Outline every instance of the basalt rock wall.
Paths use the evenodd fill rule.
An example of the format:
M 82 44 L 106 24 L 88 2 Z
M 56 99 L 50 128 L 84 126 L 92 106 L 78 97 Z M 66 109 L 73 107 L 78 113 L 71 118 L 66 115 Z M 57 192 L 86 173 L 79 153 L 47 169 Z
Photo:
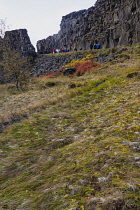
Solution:
M 0 36 L 0 84 L 5 82 L 5 75 L 3 71 L 3 65 L 2 67 L 1 63 L 3 59 L 3 56 L 4 52 L 9 52 L 13 50 L 19 53 L 20 56 L 25 57 L 29 57 L 30 62 L 33 64 L 36 56 L 36 54 L 34 46 L 32 45 L 26 29 L 21 29 L 17 30 L 14 30 L 5 32 L 5 34 L 4 38 L 1 38 Z
M 7 44 L 5 45 L 11 49 L 15 50 L 21 54 L 21 55 L 26 56 L 34 56 L 35 54 L 35 49 L 33 45 L 32 45 L 26 29 L 17 29 L 19 30 L 6 31 L 5 34 L 3 41 Z
M 93 44 L 97 42 L 102 46 L 100 47 L 104 48 L 128 45 L 130 40 L 132 44 L 140 43 L 140 0 L 97 0 L 96 4 L 92 7 L 86 10 L 82 10 L 77 12 L 74 12 L 62 17 L 62 20 L 60 26 L 60 31 L 56 34 L 45 39 L 41 40 L 37 42 L 37 49 L 39 53 L 45 53 L 50 52 L 51 49 L 65 47 L 70 50 L 74 50 L 75 47 L 77 50 L 84 49 L 89 49 L 91 41 Z
M 31 76 L 37 77 L 41 75 L 42 76 L 46 74 L 47 73 L 51 74 L 49 73 L 57 72 L 60 68 L 68 63 L 73 60 L 80 60 L 86 56 L 86 55 L 79 52 L 75 53 L 71 53 L 73 54 L 65 53 L 60 53 L 58 56 L 57 54 L 53 55 L 40 55 L 40 56 L 37 63 L 36 63 L 34 67 L 30 70 Z

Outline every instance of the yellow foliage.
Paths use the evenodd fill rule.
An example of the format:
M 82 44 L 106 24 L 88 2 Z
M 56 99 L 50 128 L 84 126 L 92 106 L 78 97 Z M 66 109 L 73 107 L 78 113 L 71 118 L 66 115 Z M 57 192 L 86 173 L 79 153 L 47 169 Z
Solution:
M 65 68 L 70 67 L 76 67 L 74 66 L 79 65 L 85 62 L 86 61 L 90 61 L 93 56 L 92 54 L 88 54 L 88 55 L 85 56 L 87 57 L 80 59 L 82 60 L 73 60 L 75 59 L 71 60 L 71 62 L 64 66 Z
M 74 203 L 76 202 L 76 199 L 74 199 L 70 200 Z
M 68 194 L 67 194 L 63 197 L 66 198 L 68 197 Z
M 82 206 L 84 205 L 80 206 L 81 210 L 85 210 L 84 206 Z

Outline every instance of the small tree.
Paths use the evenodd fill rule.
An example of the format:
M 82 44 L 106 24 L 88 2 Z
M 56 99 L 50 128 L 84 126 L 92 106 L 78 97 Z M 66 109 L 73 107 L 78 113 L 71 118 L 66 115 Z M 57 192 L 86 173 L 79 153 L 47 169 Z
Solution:
M 1 62 L 3 59 L 3 39 L 5 34 L 6 28 L 8 28 L 6 25 L 6 19 L 4 20 L 5 19 L 0 19 L 0 82 L 3 82 L 4 80 L 4 76 L 3 67 Z
M 5 34 L 5 31 L 9 29 L 9 26 L 7 26 L 6 19 L 7 18 L 3 19 L 0 19 L 0 37 L 2 37 L 3 38 Z
M 29 79 L 29 68 L 31 67 L 30 62 L 27 57 L 22 57 L 19 52 L 15 51 L 17 50 L 6 49 L 3 53 L 3 59 L 2 64 L 4 71 L 5 74 L 8 81 L 12 81 L 14 82 L 17 89 L 17 90 L 21 89 L 25 86 L 26 86 Z

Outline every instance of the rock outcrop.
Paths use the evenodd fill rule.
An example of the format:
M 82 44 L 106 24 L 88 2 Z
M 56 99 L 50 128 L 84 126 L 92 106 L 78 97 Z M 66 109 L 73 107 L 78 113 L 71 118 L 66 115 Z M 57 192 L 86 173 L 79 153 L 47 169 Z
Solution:
M 81 49 L 89 49 L 91 41 L 93 44 L 97 42 L 100 43 L 102 48 L 114 47 L 119 46 L 124 46 L 130 44 L 130 39 L 132 44 L 140 43 L 140 1 L 138 0 L 97 0 L 95 6 L 90 8 L 86 10 L 82 10 L 77 12 L 74 12 L 62 17 L 62 20 L 60 26 L 60 31 L 56 34 L 45 39 L 41 40 L 37 42 L 37 49 L 39 53 L 45 53 L 50 52 L 50 49 L 57 48 L 65 47 L 70 50 L 74 50 L 74 48 Z
M 14 30 L 5 32 L 5 35 L 3 41 L 5 41 L 8 46 L 9 47 L 11 48 L 9 49 L 13 49 L 19 52 L 21 55 L 26 56 L 34 56 L 35 54 L 35 49 L 33 45 L 32 45 L 26 29 L 20 29 L 18 30 Z
M 31 76 L 37 77 L 41 75 L 45 75 L 47 73 L 51 74 L 49 73 L 57 72 L 60 68 L 68 63 L 72 60 L 80 60 L 85 57 L 86 57 L 86 55 L 79 52 L 71 54 L 67 53 L 62 53 L 55 56 L 56 55 L 41 55 L 38 60 L 38 61 L 35 65 L 31 70 Z
M 1 63 L 3 59 L 3 56 L 4 52 L 9 52 L 13 50 L 14 50 L 19 53 L 21 57 L 28 57 L 31 64 L 34 64 L 34 60 L 37 54 L 33 45 L 32 45 L 26 29 L 21 29 L 17 30 L 14 30 L 5 32 L 5 35 L 3 39 L 0 36 L 0 84 L 4 83 L 5 81 L 5 73 L 3 71 L 3 65 L 2 67 Z

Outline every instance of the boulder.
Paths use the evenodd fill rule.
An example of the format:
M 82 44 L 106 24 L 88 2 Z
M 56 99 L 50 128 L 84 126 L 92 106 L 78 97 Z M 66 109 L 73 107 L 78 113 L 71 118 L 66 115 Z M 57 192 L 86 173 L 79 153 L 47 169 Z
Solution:
M 68 68 L 64 68 L 62 72 L 64 76 L 66 76 L 74 74 L 76 70 L 74 67 L 66 67 Z

